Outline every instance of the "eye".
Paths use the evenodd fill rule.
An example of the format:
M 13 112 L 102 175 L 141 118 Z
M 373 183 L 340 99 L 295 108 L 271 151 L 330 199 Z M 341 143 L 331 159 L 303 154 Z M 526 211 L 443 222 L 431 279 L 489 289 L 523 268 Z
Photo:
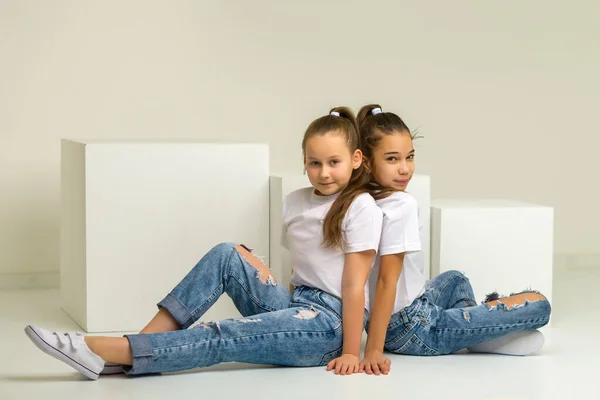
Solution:
M 337 160 L 331 160 L 330 163 L 331 165 L 335 165 L 339 163 L 341 161 Z
M 314 167 L 318 167 L 320 164 L 320 162 L 316 161 L 312 161 L 311 163 L 310 161 L 310 166 Z
M 386 159 L 386 160 L 390 162 L 394 162 L 397 161 L 397 157 L 393 156 L 391 156 Z
M 407 159 L 411 159 L 411 160 L 415 158 L 415 156 L 416 155 L 412 154 L 408 156 Z

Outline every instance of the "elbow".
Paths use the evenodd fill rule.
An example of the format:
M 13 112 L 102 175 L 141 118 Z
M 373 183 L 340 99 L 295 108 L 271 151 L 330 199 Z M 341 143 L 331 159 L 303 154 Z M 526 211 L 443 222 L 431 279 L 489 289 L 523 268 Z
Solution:
M 363 285 L 352 284 L 348 284 L 346 285 L 342 285 L 342 297 L 345 298 L 351 297 L 355 298 L 359 298 L 360 296 L 364 296 L 365 286 Z
M 377 280 L 377 288 L 386 289 L 392 288 L 393 287 L 395 288 L 397 284 L 399 277 L 399 276 L 394 275 L 390 274 L 386 274 L 388 275 L 379 276 Z

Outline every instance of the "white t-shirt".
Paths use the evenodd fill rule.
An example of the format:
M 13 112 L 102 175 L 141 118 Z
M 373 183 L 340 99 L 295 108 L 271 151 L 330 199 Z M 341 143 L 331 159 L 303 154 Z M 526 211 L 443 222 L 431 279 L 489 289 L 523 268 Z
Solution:
M 410 195 L 404 192 L 395 192 L 391 195 L 376 202 L 383 212 L 383 224 L 379 249 L 369 281 L 371 302 L 373 304 L 380 265 L 381 257 L 385 255 L 405 253 L 402 270 L 397 285 L 397 290 L 393 312 L 396 313 L 409 305 L 423 293 L 426 281 L 424 275 L 424 255 L 421 248 L 421 225 L 419 219 L 419 209 L 417 201 Z
M 283 245 L 290 250 L 293 272 L 290 283 L 295 286 L 307 286 L 320 289 L 326 292 L 341 298 L 341 285 L 346 253 L 360 252 L 372 249 L 376 251 L 379 245 L 382 223 L 382 212 L 370 195 L 366 193 L 357 196 L 349 207 L 343 220 L 342 227 L 343 237 L 345 245 L 343 249 L 323 247 L 323 225 L 327 212 L 338 195 L 326 196 L 315 195 L 313 187 L 298 189 L 286 196 L 283 205 Z M 368 308 L 369 301 L 368 284 L 365 285 L 365 308 Z

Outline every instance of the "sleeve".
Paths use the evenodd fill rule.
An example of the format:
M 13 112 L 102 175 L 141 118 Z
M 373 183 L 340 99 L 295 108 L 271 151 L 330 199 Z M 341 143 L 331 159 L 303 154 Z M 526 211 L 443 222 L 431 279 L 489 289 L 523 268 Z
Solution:
M 381 234 L 383 213 L 369 194 L 359 196 L 350 207 L 345 218 L 345 227 L 343 232 L 345 241 L 344 253 L 351 253 L 378 249 Z
M 409 252 L 416 252 L 421 250 L 421 246 L 419 224 L 419 212 L 417 200 L 411 197 L 400 199 L 394 199 L 388 203 L 383 208 L 383 220 L 381 237 L 379 251 L 380 256 Z

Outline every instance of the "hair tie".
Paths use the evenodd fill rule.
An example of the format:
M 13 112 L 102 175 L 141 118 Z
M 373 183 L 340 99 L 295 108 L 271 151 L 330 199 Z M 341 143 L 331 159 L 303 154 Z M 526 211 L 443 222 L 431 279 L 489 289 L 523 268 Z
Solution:
M 374 108 L 370 111 L 371 115 L 376 115 L 382 113 L 382 109 L 378 107 Z
M 336 111 L 332 111 L 331 110 L 330 115 L 338 117 L 340 117 L 340 113 Z

